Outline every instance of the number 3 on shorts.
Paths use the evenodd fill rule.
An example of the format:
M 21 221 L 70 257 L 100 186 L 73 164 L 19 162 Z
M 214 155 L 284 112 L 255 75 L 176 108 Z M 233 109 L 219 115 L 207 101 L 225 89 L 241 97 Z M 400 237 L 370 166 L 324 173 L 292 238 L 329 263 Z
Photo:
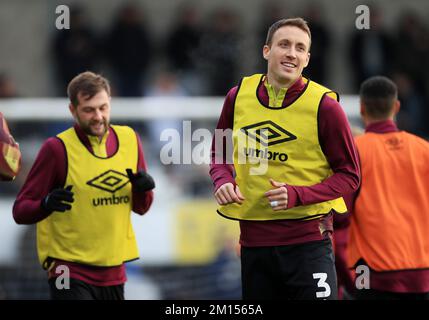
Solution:
M 327 273 L 313 273 L 313 279 L 317 279 L 319 280 L 317 284 L 318 287 L 320 288 L 324 288 L 325 290 L 321 292 L 316 292 L 316 297 L 319 298 L 325 298 L 329 297 L 331 293 L 331 289 L 328 283 L 326 282 L 327 278 Z

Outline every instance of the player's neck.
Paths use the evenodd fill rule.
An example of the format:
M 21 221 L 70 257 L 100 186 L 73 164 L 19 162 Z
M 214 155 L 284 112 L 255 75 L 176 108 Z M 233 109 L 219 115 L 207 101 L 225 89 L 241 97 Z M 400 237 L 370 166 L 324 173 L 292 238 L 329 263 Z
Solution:
M 391 121 L 395 122 L 394 119 L 394 117 L 383 118 L 377 119 L 367 117 L 363 119 L 364 121 L 365 127 L 366 127 L 375 123 L 378 123 L 387 121 Z
M 299 78 L 290 80 L 286 79 L 277 79 L 270 74 L 268 72 L 266 79 L 267 83 L 271 85 L 274 90 L 275 94 L 279 94 L 278 93 L 282 88 L 287 89 L 291 87 Z

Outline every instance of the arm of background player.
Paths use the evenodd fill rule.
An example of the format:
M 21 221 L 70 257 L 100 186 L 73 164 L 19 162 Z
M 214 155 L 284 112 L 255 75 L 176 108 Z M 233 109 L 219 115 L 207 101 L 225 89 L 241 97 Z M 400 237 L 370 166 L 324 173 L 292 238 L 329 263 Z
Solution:
M 13 216 L 17 224 L 30 224 L 37 223 L 51 214 L 41 209 L 41 202 L 52 189 L 64 186 L 66 175 L 66 163 L 64 146 L 58 138 L 54 137 L 48 139 L 42 146 L 28 175 L 25 182 L 17 196 L 13 208 Z
M 0 111 L 0 149 L 1 147 L 0 156 L 0 181 L 10 181 L 14 179 L 18 174 L 20 170 L 22 157 L 19 146 L 15 141 L 9 130 L 7 122 L 2 113 Z
M 288 208 L 301 205 L 308 205 L 334 199 L 354 192 L 358 189 L 360 182 L 360 173 L 359 162 L 356 149 L 347 118 L 339 103 L 335 100 L 325 95 L 322 101 L 319 112 L 319 136 L 321 147 L 333 171 L 333 175 L 318 184 L 311 186 L 296 186 L 286 185 L 289 197 Z
M 210 174 L 214 187 L 215 191 L 224 184 L 229 182 L 235 185 L 234 172 L 234 168 L 233 164 L 229 164 L 226 162 L 232 163 L 232 159 L 226 160 L 227 154 L 232 154 L 232 152 L 227 152 L 226 147 L 232 143 L 226 143 L 226 139 L 231 139 L 233 137 L 223 138 L 223 141 L 215 141 L 216 134 L 215 134 L 212 141 L 211 152 Z M 233 128 L 233 119 L 235 99 L 238 91 L 238 87 L 233 87 L 228 93 L 225 99 L 223 107 L 216 129 L 222 130 L 231 129 Z
M 133 211 L 141 215 L 142 215 L 148 211 L 153 201 L 153 191 L 141 192 L 137 192 L 133 190 L 132 192 L 133 202 Z M 147 166 L 145 161 L 143 149 L 142 145 L 141 140 L 138 134 L 136 133 L 137 138 L 138 142 L 138 159 L 137 170 L 142 170 L 147 171 Z
M 350 221 L 351 215 L 353 211 L 354 202 L 357 195 L 359 191 L 356 191 L 351 194 L 348 194 L 343 197 L 347 206 L 348 210 L 347 214 L 336 214 L 333 216 L 334 230 L 334 242 L 335 264 L 337 272 L 338 282 L 339 286 L 344 286 L 349 293 L 353 293 L 355 288 L 354 281 L 354 276 L 352 271 L 348 268 L 347 261 L 347 253 L 348 237 Z

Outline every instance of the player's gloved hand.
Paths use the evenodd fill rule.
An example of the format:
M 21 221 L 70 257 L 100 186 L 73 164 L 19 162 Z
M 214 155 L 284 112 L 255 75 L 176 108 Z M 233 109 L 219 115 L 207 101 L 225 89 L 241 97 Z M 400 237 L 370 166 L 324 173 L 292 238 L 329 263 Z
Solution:
M 135 175 L 132 171 L 133 170 L 128 168 L 126 171 L 130 181 L 135 191 L 139 192 L 143 192 L 151 190 L 156 187 L 153 178 L 146 172 L 142 170 L 137 172 Z
M 75 202 L 73 197 L 74 193 L 71 191 L 72 187 L 71 184 L 64 189 L 62 188 L 55 189 L 48 194 L 43 200 L 41 204 L 42 209 L 48 212 L 58 211 L 60 212 L 64 212 L 71 209 L 71 203 Z

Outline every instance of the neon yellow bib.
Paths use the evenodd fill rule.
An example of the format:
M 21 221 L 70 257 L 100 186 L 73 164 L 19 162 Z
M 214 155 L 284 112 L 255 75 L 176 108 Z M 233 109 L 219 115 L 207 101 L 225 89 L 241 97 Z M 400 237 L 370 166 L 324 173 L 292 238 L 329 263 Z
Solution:
M 321 182 L 332 175 L 332 171 L 321 149 L 318 138 L 318 110 L 321 100 L 325 94 L 335 94 L 330 90 L 310 80 L 300 97 L 289 106 L 276 108 L 262 105 L 257 96 L 257 89 L 264 75 L 257 74 L 252 76 L 243 78 L 236 99 L 234 110 L 233 134 L 235 178 L 245 199 L 242 205 L 234 204 L 219 207 L 218 212 L 227 218 L 243 220 L 311 219 L 327 214 L 333 209 L 339 213 L 347 212 L 343 198 L 336 199 L 311 205 L 295 207 L 287 210 L 273 211 L 264 193 L 272 189 L 269 178 L 291 185 L 302 186 L 310 186 Z
M 70 211 L 62 212 L 54 212 L 47 218 L 37 224 L 37 240 L 39 259 L 42 266 L 48 257 L 95 266 L 115 266 L 120 265 L 124 262 L 138 258 L 138 249 L 131 221 L 132 199 L 131 185 L 126 173 L 127 168 L 137 169 L 138 149 L 136 134 L 131 128 L 124 126 L 111 126 L 117 136 L 119 144 L 117 152 L 109 158 L 100 158 L 89 152 L 79 139 L 74 129 L 70 128 L 58 135 L 65 145 L 67 156 L 67 176 L 65 186 L 72 185 L 75 200 Z

